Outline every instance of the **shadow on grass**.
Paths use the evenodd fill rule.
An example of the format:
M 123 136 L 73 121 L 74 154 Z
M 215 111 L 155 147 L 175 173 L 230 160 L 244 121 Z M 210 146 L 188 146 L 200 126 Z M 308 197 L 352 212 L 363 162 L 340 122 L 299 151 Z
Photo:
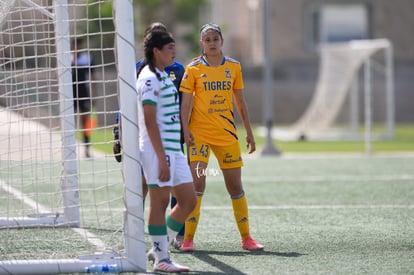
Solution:
M 192 274 L 201 274 L 205 275 L 210 274 L 246 274 L 232 266 L 225 263 L 225 262 L 212 257 L 213 255 L 220 256 L 236 257 L 251 256 L 266 256 L 289 257 L 299 257 L 305 255 L 307 255 L 295 252 L 284 252 L 262 251 L 256 251 L 252 252 L 246 251 L 240 251 L 236 252 L 236 251 L 231 252 L 227 251 L 197 250 L 191 254 L 196 258 L 207 263 L 213 267 L 217 268 L 221 272 L 196 271 L 189 272 Z

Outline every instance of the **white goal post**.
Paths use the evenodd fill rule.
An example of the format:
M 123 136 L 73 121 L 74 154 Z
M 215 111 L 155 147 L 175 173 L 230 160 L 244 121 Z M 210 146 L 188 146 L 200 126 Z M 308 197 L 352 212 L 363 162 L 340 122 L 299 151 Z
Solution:
M 386 39 L 373 39 L 369 40 L 355 40 L 347 42 L 321 45 L 319 49 L 320 58 L 319 75 L 313 96 L 307 108 L 298 120 L 288 129 L 276 129 L 274 133 L 275 138 L 290 140 L 307 139 L 360 139 L 358 129 L 360 116 L 364 123 L 365 131 L 364 135 L 369 150 L 370 142 L 373 137 L 371 130 L 373 122 L 373 100 L 383 100 L 383 108 L 379 109 L 381 117 L 379 121 L 385 126 L 385 134 L 376 136 L 380 139 L 392 139 L 394 135 L 394 83 L 393 60 L 393 50 L 391 42 Z M 335 121 L 346 103 L 349 105 L 348 118 L 349 128 L 342 129 L 336 128 L 341 131 L 333 131 Z M 357 93 L 360 85 L 364 93 L 362 96 Z M 363 116 L 359 112 L 360 108 L 364 110 Z M 359 103 L 362 99 L 364 103 L 362 107 Z
M 92 272 L 87 268 L 100 268 L 102 272 L 146 272 L 143 199 L 140 172 L 135 81 L 135 57 L 133 0 L 52 0 L 15 0 L 0 2 L 0 236 L 0 274 L 55 274 Z M 92 95 L 88 102 L 94 107 L 87 112 L 91 125 L 82 129 L 81 116 L 74 108 L 74 84 L 86 84 Z M 122 137 L 123 159 L 121 164 L 116 162 L 112 153 L 112 131 L 118 106 L 118 97 L 122 113 L 123 133 Z M 93 62 L 85 66 L 87 78 L 80 80 L 75 69 L 81 65 L 72 63 L 74 49 L 71 45 L 76 38 L 82 38 L 85 45 L 83 50 Z M 84 149 L 90 146 L 92 153 L 92 158 L 84 158 Z M 90 141 L 86 142 L 81 138 L 87 130 Z

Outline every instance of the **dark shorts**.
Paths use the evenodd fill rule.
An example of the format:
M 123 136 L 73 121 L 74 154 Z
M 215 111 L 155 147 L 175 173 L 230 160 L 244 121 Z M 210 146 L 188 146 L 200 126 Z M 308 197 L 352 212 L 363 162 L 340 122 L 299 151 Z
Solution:
M 91 110 L 91 100 L 89 94 L 88 88 L 84 85 L 73 85 L 73 91 L 74 107 L 74 111 L 77 112 L 81 113 L 90 112 Z
M 86 113 L 91 111 L 91 102 L 89 98 L 82 98 L 80 99 L 74 99 L 74 111 L 77 112 L 82 113 Z

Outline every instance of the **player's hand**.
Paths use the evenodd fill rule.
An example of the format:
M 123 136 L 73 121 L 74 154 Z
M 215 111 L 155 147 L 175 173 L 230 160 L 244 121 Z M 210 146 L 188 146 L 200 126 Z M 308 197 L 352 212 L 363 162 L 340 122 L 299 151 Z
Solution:
M 187 146 L 191 146 L 195 145 L 194 142 L 194 138 L 191 132 L 192 131 L 187 131 L 189 132 L 184 132 L 184 140 L 187 145 Z
M 162 182 L 168 181 L 170 178 L 170 171 L 168 163 L 165 159 L 159 161 L 159 180 Z
M 121 162 L 122 161 L 121 144 L 119 140 L 114 140 L 113 149 L 114 156 L 117 162 Z
M 256 147 L 254 138 L 251 136 L 246 136 L 246 146 L 248 150 L 249 155 L 250 154 L 256 151 Z
M 119 130 L 118 126 L 115 126 L 113 130 L 114 138 L 113 150 L 114 156 L 117 162 L 121 162 L 122 160 L 122 156 L 121 151 L 122 149 L 121 144 L 119 138 Z

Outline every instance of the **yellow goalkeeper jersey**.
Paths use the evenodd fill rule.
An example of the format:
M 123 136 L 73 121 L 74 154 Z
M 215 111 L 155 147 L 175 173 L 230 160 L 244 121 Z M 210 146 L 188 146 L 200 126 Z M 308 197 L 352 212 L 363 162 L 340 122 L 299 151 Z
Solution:
M 232 58 L 224 57 L 220 66 L 216 67 L 211 67 L 204 57 L 200 57 L 188 65 L 180 86 L 180 91 L 186 93 L 192 93 L 194 98 L 189 127 L 194 136 L 205 142 L 217 145 L 228 145 L 232 144 L 238 140 L 234 119 L 233 106 L 233 91 L 243 89 L 244 87 L 240 63 Z

